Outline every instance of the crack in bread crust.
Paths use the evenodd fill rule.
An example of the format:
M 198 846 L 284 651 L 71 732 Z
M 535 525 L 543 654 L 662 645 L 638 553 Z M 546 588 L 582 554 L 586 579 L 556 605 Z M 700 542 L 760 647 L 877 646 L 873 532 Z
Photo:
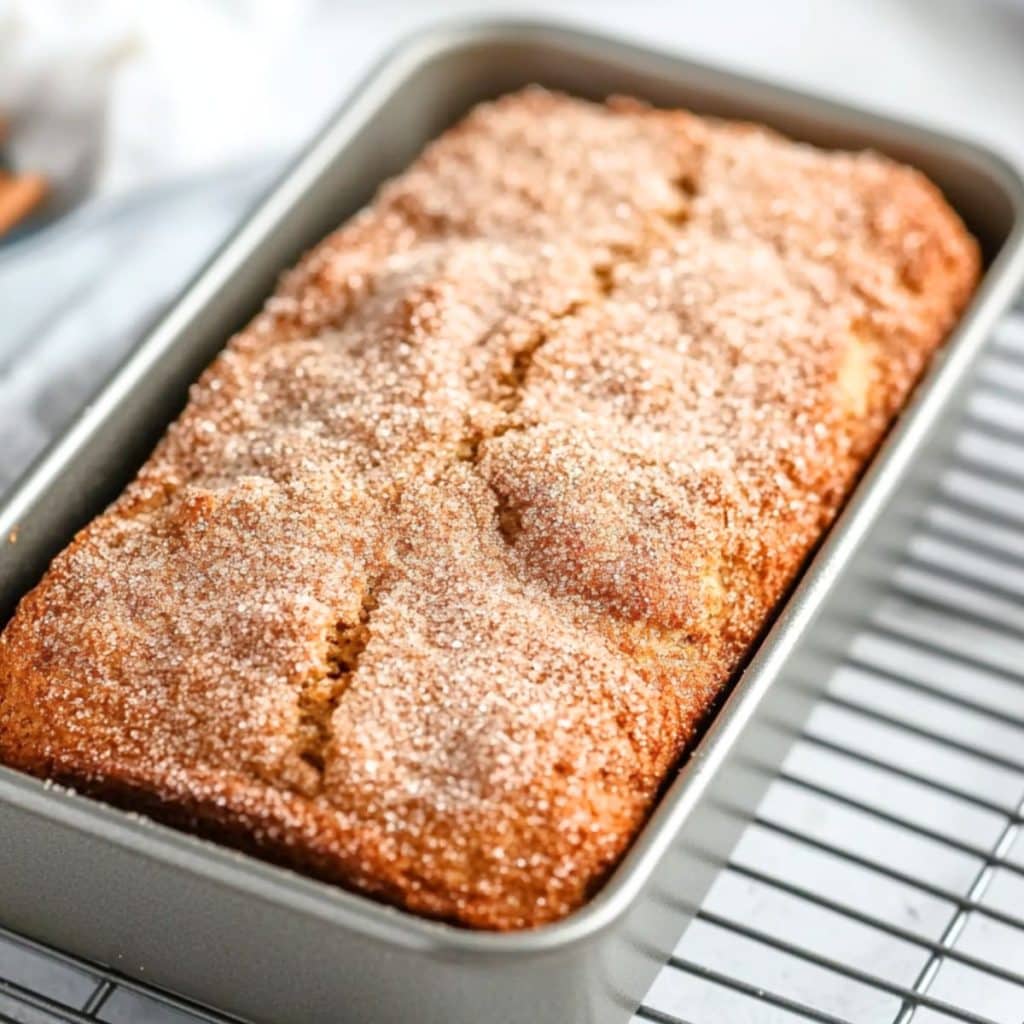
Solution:
M 0 759 L 408 909 L 465 926 L 509 930 L 556 921 L 585 902 L 627 849 L 653 802 L 970 295 L 979 270 L 976 247 L 936 189 L 915 172 L 874 155 L 815 151 L 753 126 L 716 121 L 619 98 L 598 105 L 531 89 L 476 108 L 288 274 L 259 317 L 230 342 L 193 388 L 188 406 L 124 494 L 62 553 L 0 637 Z
M 305 790 L 305 795 L 314 796 L 322 792 L 324 771 L 333 735 L 332 717 L 358 668 L 360 658 L 371 638 L 371 615 L 377 601 L 368 590 L 361 603 L 358 618 L 353 622 L 338 621 L 331 630 L 326 641 L 325 670 L 322 675 L 314 675 L 303 686 L 298 695 L 300 747 L 298 757 L 315 771 L 315 785 Z

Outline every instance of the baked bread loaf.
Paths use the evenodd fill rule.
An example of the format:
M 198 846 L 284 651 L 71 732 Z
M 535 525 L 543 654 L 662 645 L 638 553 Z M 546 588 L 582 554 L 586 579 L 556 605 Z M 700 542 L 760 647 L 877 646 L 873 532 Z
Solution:
M 520 929 L 557 919 L 583 904 L 620 858 L 679 760 L 969 297 L 979 272 L 976 246 L 937 190 L 918 173 L 873 154 L 821 153 L 760 128 L 653 109 L 630 99 L 597 105 L 534 89 L 479 106 L 380 192 L 373 204 L 314 249 L 194 386 L 188 406 L 122 496 L 75 538 L 21 605 L 0 639 L 0 760 L 422 914 L 482 929 Z

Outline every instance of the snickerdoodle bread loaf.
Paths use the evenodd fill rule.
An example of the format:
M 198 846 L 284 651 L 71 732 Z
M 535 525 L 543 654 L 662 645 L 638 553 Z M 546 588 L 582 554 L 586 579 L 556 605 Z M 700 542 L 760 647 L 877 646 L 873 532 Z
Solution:
M 968 299 L 979 271 L 976 246 L 937 190 L 918 173 L 874 154 L 821 153 L 750 125 L 723 123 L 618 99 L 600 106 L 533 89 L 479 107 L 380 192 L 373 204 L 314 249 L 195 385 L 188 406 L 123 495 L 75 538 L 21 605 L 0 640 L 0 760 L 423 914 L 483 929 L 521 929 L 559 918 L 584 903 L 624 852 L 660 789 Z

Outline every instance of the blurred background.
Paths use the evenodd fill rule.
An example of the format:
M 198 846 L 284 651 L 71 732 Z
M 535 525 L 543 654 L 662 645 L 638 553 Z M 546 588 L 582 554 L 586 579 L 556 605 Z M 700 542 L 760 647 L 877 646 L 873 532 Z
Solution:
M 421 24 L 462 15 L 553 16 L 841 97 L 983 139 L 1024 162 L 1024 1 L 1012 0 L 720 0 L 709 2 L 546 0 L 492 6 L 463 0 L 350 2 L 346 0 L 147 0 L 0 0 L 0 111 L 5 127 L 0 167 L 23 175 L 21 205 L 31 212 L 0 237 L 0 489 L 6 487 L 91 393 L 139 335 L 383 51 Z
M 1024 0 L 629 0 L 547 0 L 491 5 L 453 0 L 291 0 L 0 0 L 0 494 L 59 432 L 376 60 L 402 37 L 428 23 L 467 15 L 551 17 L 838 98 L 980 140 L 1024 167 Z M 929 509 L 888 603 L 829 688 L 747 832 L 636 1018 L 657 1024 L 951 1024 L 1022 1024 L 1024 1007 L 1024 318 L 1019 304 L 992 339 L 971 404 L 972 416 L 940 499 Z M 4 931 L 0 906 L 0 1024 L 104 1021 L 108 1024 L 178 1024 L 221 1017 L 158 996 L 95 965 L 84 965 Z

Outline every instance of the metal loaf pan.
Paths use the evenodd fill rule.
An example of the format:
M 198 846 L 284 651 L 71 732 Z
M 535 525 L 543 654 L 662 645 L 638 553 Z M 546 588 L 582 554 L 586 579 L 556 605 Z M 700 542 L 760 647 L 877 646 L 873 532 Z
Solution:
M 408 915 L 5 770 L 0 770 L 0 923 L 153 984 L 265 1024 L 385 1021 L 586 1024 L 625 1022 L 684 927 L 762 792 L 765 776 L 750 765 L 777 766 L 827 673 L 885 585 L 885 567 L 935 474 L 963 407 L 966 384 L 986 337 L 1024 278 L 1024 184 L 999 160 L 969 144 L 752 80 L 565 28 L 530 23 L 446 26 L 418 36 L 387 57 L 245 225 L 206 268 L 106 387 L 0 508 L 0 538 L 17 533 L 16 543 L 0 543 L 0 622 L 7 617 L 56 551 L 125 484 L 185 400 L 187 387 L 229 336 L 256 311 L 282 269 L 366 201 L 383 178 L 405 167 L 421 147 L 478 101 L 532 82 L 594 98 L 617 92 L 724 116 L 760 121 L 823 147 L 873 147 L 921 168 L 940 185 L 983 244 L 988 270 L 977 296 L 797 588 L 618 870 L 589 905 L 564 921 L 533 932 L 503 935 L 468 932 Z

